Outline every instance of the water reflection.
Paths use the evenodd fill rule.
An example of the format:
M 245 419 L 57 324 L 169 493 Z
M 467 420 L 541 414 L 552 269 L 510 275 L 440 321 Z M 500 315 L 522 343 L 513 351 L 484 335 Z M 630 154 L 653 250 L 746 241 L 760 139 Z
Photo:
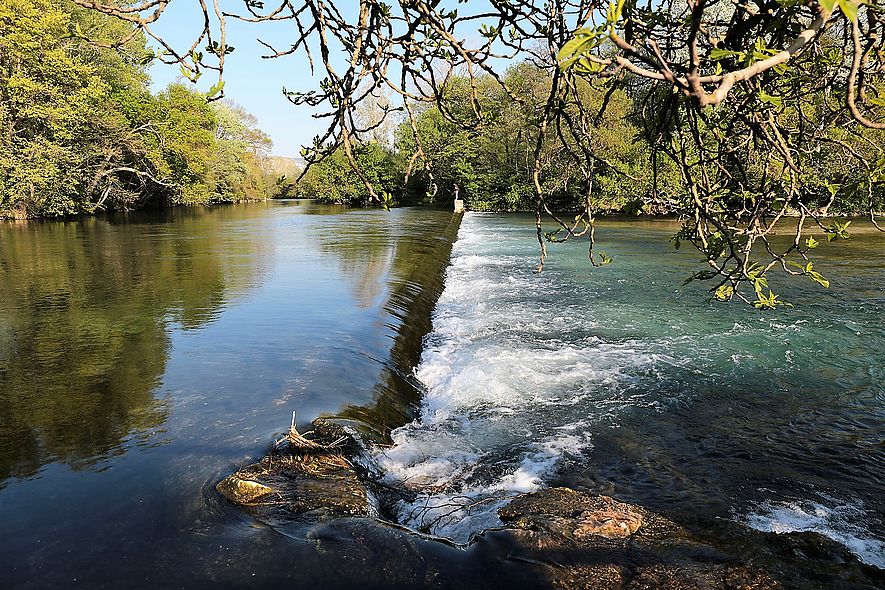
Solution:
M 347 219 L 354 225 L 345 232 L 359 232 L 367 238 L 363 241 L 327 240 L 322 242 L 323 249 L 338 254 L 345 268 L 363 268 L 363 276 L 357 298 L 376 297 L 374 285 L 380 284 L 380 277 L 385 275 L 389 294 L 383 306 L 393 340 L 387 359 L 380 359 L 383 363 L 380 375 L 371 393 L 371 404 L 349 404 L 333 416 L 353 423 L 368 440 L 387 441 L 391 430 L 412 420 L 420 398 L 420 387 L 411 373 L 420 358 L 422 340 L 431 328 L 431 311 L 443 288 L 446 267 L 460 222 L 460 217 L 444 211 L 434 211 L 420 216 L 392 215 L 375 219 L 376 225 L 355 215 Z M 391 241 L 389 235 L 397 235 L 398 239 Z
M 92 467 L 121 450 L 123 443 L 133 437 L 136 442 L 162 426 L 168 415 L 168 398 L 154 396 L 164 374 L 170 349 L 168 326 L 174 322 L 187 330 L 205 326 L 231 298 L 231 294 L 254 282 L 264 266 L 258 260 L 268 252 L 265 245 L 222 232 L 227 216 L 223 211 L 213 217 L 177 210 L 173 212 L 128 216 L 80 218 L 73 221 L 0 225 L 0 487 L 10 477 L 29 477 L 50 461 L 64 462 L 75 469 Z M 237 258 L 241 264 L 229 264 L 231 258 Z
M 356 303 L 362 308 L 372 307 L 384 293 L 386 285 L 384 279 L 390 270 L 398 244 L 393 241 L 396 235 L 395 225 L 404 216 L 397 212 L 382 216 L 372 211 L 354 211 L 343 217 L 332 232 L 326 229 L 317 232 L 317 243 L 322 252 L 332 255 L 342 274 L 353 278 L 350 284 Z

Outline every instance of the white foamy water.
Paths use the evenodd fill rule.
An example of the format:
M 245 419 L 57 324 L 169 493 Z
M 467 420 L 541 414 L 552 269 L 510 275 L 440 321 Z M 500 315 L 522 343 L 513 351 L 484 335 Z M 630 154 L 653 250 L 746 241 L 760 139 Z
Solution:
M 812 500 L 781 502 L 764 501 L 756 510 L 745 517 L 746 524 L 757 530 L 776 533 L 803 532 L 816 532 L 843 545 L 865 563 L 885 570 L 885 543 L 875 538 L 861 523 L 868 518 L 863 506 L 859 502 L 840 503 L 830 498 L 829 506 Z
M 480 215 L 468 214 L 464 219 L 453 252 L 445 288 L 434 311 L 433 327 L 416 373 L 426 388 L 419 419 L 393 432 L 393 447 L 377 452 L 376 458 L 390 480 L 417 492 L 417 500 L 399 505 L 399 520 L 411 527 L 466 543 L 472 534 L 500 524 L 495 512 L 509 496 L 539 489 L 569 460 L 592 446 L 591 428 L 603 421 L 615 420 L 620 409 L 661 404 L 648 393 L 659 376 L 657 368 L 676 362 L 662 351 L 668 348 L 653 340 L 607 342 L 592 334 L 600 320 L 564 307 L 555 296 L 564 276 L 533 275 L 536 252 L 524 233 L 507 232 L 505 228 L 488 226 Z

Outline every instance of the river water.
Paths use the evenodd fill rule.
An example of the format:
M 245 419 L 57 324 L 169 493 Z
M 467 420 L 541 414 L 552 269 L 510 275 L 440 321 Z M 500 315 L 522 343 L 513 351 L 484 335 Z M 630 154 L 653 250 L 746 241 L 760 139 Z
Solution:
M 349 420 L 370 440 L 385 442 L 374 454 L 392 484 L 416 490 L 417 500 L 397 506 L 397 519 L 408 527 L 462 543 L 496 522 L 495 509 L 512 494 L 560 484 L 606 493 L 685 520 L 738 522 L 765 531 L 815 530 L 839 541 L 868 564 L 885 568 L 885 387 L 885 326 L 885 237 L 868 231 L 819 249 L 815 267 L 832 281 L 829 291 L 790 280 L 781 295 L 797 305 L 771 313 L 710 302 L 702 286 L 681 283 L 698 265 L 697 256 L 666 243 L 676 226 L 669 222 L 604 222 L 599 241 L 615 263 L 593 270 L 580 243 L 554 247 L 545 273 L 532 274 L 537 251 L 529 218 L 467 213 L 460 226 L 448 212 L 413 209 L 353 211 L 301 202 L 282 202 L 0 226 L 0 580 L 12 588 L 418 587 L 432 579 L 438 587 L 533 586 L 522 565 L 499 559 L 490 571 L 487 545 L 465 551 L 400 530 L 377 526 L 368 531 L 332 524 L 296 530 L 274 530 L 220 499 L 212 486 L 230 471 L 261 456 L 297 410 L 300 425 L 323 413 Z M 409 554 L 420 567 L 384 567 Z
M 213 485 L 230 471 L 263 455 L 297 410 L 300 425 L 322 414 L 341 414 L 363 420 L 379 436 L 411 418 L 409 390 L 397 367 L 416 363 L 420 339 L 428 327 L 435 275 L 440 282 L 457 226 L 450 212 L 426 210 L 354 211 L 302 202 L 272 203 L 0 225 L 0 587 L 213 588 L 254 583 L 263 588 L 294 580 L 333 580 L 337 564 L 312 545 L 261 526 L 217 495 Z
M 814 266 L 832 281 L 829 290 L 791 280 L 771 286 L 796 307 L 763 314 L 745 306 L 713 304 L 698 284 L 681 285 L 698 266 L 698 254 L 676 252 L 667 239 L 678 228 L 673 222 L 607 222 L 599 230 L 600 245 L 616 262 L 596 270 L 588 264 L 583 243 L 554 247 L 543 274 L 530 272 L 538 254 L 532 221 L 525 217 L 468 214 L 461 226 L 445 288 L 434 314 L 433 329 L 416 373 L 426 388 L 419 420 L 393 432 L 394 446 L 377 454 L 392 480 L 420 491 L 416 501 L 399 506 L 402 522 L 465 543 L 474 533 L 499 524 L 494 512 L 508 496 L 556 483 L 582 487 L 675 514 L 683 521 L 699 516 L 738 520 L 760 530 L 779 532 L 813 530 L 845 545 L 866 563 L 885 569 L 885 238 L 863 223 L 851 240 L 819 247 Z

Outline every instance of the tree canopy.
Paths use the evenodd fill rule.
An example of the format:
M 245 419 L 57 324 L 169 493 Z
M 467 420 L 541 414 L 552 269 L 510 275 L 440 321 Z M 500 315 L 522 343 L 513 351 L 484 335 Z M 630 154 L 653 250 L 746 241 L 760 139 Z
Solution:
M 269 148 L 269 139 L 257 129 L 255 119 L 238 106 L 224 102 L 208 103 L 204 95 L 177 83 L 158 94 L 150 93 L 146 68 L 153 56 L 144 33 L 130 23 L 66 2 L 47 0 L 10 0 L 0 6 L 0 169 L 0 217 L 53 216 L 109 209 L 129 209 L 149 202 L 157 204 L 189 204 L 265 198 L 269 188 L 259 161 Z
M 207 70 L 219 74 L 211 98 L 223 97 L 224 57 L 233 50 L 226 37 L 226 21 L 233 18 L 255 23 L 286 20 L 295 24 L 289 47 L 268 47 L 268 58 L 299 55 L 324 73 L 319 88 L 286 91 L 292 103 L 324 106 L 328 129 L 303 152 L 310 165 L 343 155 L 371 199 L 390 203 L 392 196 L 378 189 L 358 162 L 357 146 L 379 123 L 361 120 L 358 106 L 387 92 L 396 94 L 385 113 L 402 112 L 412 132 L 413 150 L 406 171 L 423 169 L 433 193 L 441 187 L 431 169 L 443 157 L 423 146 L 421 125 L 429 126 L 426 104 L 434 107 L 443 121 L 467 132 L 482 133 L 494 111 L 486 99 L 490 82 L 534 119 L 538 128 L 531 141 L 529 179 L 535 212 L 542 270 L 549 242 L 587 237 L 593 264 L 608 262 L 594 256 L 594 220 L 611 195 L 600 187 L 628 183 L 631 163 L 607 159 L 598 145 L 611 120 L 605 114 L 620 107 L 622 95 L 630 99 L 632 122 L 647 147 L 653 188 L 642 198 L 649 207 L 664 207 L 679 214 L 684 224 L 674 243 L 691 243 L 703 254 L 708 266 L 694 278 L 712 281 L 711 291 L 720 299 L 742 298 L 761 307 L 776 307 L 780 301 L 768 286 L 768 273 L 775 268 L 825 284 L 807 257 L 818 241 L 807 234 L 809 226 L 828 239 L 848 238 L 847 224 L 823 217 L 835 207 L 868 212 L 874 224 L 882 202 L 885 52 L 885 20 L 880 4 L 858 0 L 580 0 L 445 2 L 360 0 L 357 8 L 330 1 L 244 0 L 238 13 L 222 10 L 218 1 L 199 5 L 205 19 L 194 23 L 194 41 L 179 48 L 156 34 L 153 27 L 170 4 L 169 0 L 147 0 L 130 4 L 104 4 L 96 0 L 74 0 L 79 4 L 130 23 L 157 46 L 156 59 L 177 65 L 193 80 Z M 501 69 L 515 58 L 544 71 L 549 82 L 540 96 L 522 94 Z M 577 171 L 580 179 L 569 183 L 583 201 L 576 216 L 560 216 L 555 203 L 563 188 L 554 169 Z M 795 238 L 787 248 L 776 249 L 769 237 L 788 225 Z M 558 145 L 559 166 L 545 166 L 550 144 Z M 674 171 L 679 191 L 657 190 L 671 178 Z M 543 218 L 549 217 L 559 230 L 544 231 Z M 606 179 L 620 173 L 620 184 Z

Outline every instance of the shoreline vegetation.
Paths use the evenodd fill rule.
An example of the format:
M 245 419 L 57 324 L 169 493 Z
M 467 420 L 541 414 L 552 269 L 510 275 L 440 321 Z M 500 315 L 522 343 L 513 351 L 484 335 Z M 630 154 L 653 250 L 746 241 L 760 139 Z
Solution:
M 672 207 L 684 190 L 676 164 L 659 158 L 641 127 L 638 99 L 625 90 L 606 91 L 584 83 L 576 89 L 585 108 L 600 114 L 591 138 L 596 159 L 592 187 L 569 161 L 571 146 L 564 138 L 552 136 L 538 144 L 539 110 L 551 84 L 549 72 L 526 61 L 508 67 L 503 81 L 523 99 L 519 103 L 492 78 L 452 75 L 444 90 L 449 113 L 429 105 L 416 110 L 414 122 L 390 114 L 399 109 L 383 94 L 361 103 L 354 111 L 355 124 L 371 130 L 352 146 L 352 162 L 341 149 L 314 145 L 302 154 L 322 153 L 304 175 L 295 159 L 269 156 L 272 144 L 253 116 L 232 101 L 217 101 L 219 87 L 204 95 L 180 81 L 159 92 L 150 92 L 147 66 L 155 57 L 145 37 L 130 24 L 68 2 L 55 3 L 50 0 L 10 0 L 0 10 L 0 165 L 0 219 L 56 217 L 104 211 L 254 201 L 276 198 L 311 198 L 323 202 L 357 206 L 378 205 L 371 191 L 384 196 L 383 205 L 427 205 L 451 207 L 457 192 L 471 211 L 532 211 L 536 208 L 534 178 L 535 146 L 539 146 L 543 163 L 540 179 L 548 195 L 544 206 L 563 214 L 583 209 L 589 190 L 598 215 L 679 215 Z M 852 216 L 873 204 L 881 209 L 881 195 L 843 195 L 833 202 L 832 194 L 854 171 L 821 154 L 829 164 L 817 171 L 820 196 L 817 208 L 819 215 Z M 479 107 L 484 114 L 483 123 L 467 130 L 453 121 Z M 112 40 L 132 35 L 131 41 L 115 48 Z M 847 138 L 863 149 L 865 138 Z
M 11 0 L 0 5 L 0 151 L 0 219 L 56 217 L 104 211 L 261 200 L 274 196 L 289 176 L 297 173 L 293 161 L 268 156 L 272 143 L 246 110 L 231 101 L 209 102 L 207 96 L 178 82 L 157 93 L 150 90 L 147 69 L 154 56 L 143 33 L 133 30 L 132 25 L 65 1 L 39 0 Z M 114 40 L 131 34 L 130 42 L 115 48 Z

